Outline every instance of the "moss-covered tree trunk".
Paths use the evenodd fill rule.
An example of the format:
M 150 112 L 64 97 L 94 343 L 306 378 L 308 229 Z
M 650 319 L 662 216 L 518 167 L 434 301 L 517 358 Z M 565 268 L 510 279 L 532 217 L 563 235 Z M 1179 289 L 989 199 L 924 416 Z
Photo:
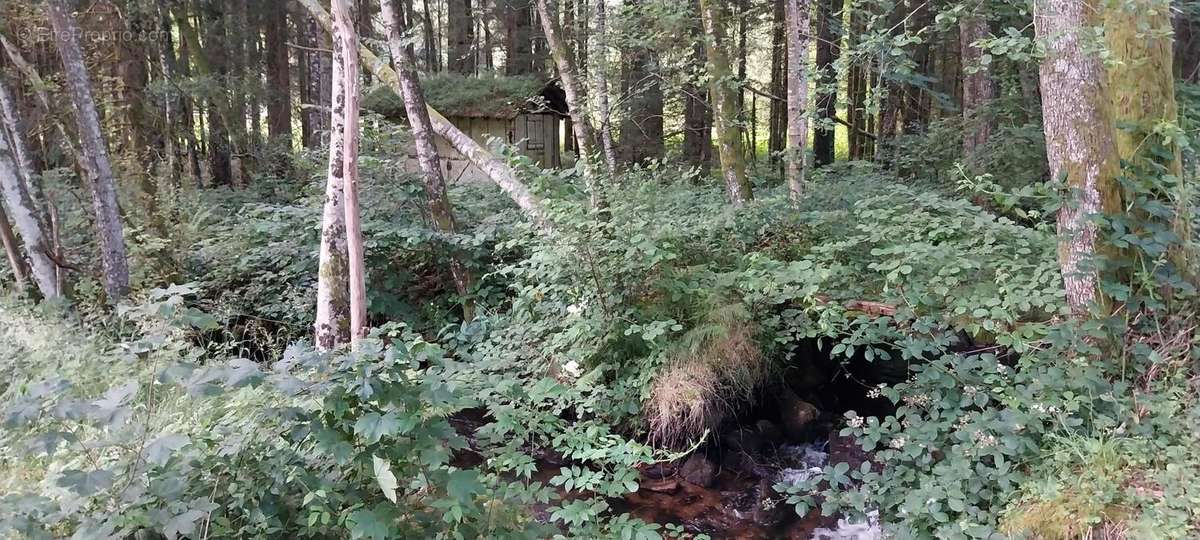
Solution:
M 1075 316 L 1084 318 L 1092 307 L 1106 304 L 1099 289 L 1098 275 L 1092 263 L 1097 253 L 1097 228 L 1089 216 L 1117 213 L 1121 206 L 1116 179 L 1119 169 L 1110 110 L 1110 99 L 1105 87 L 1105 68 L 1089 39 L 1091 29 L 1100 25 L 1101 12 L 1097 0 L 1035 0 L 1034 19 L 1037 38 L 1045 43 L 1045 54 L 1040 67 L 1043 118 L 1049 168 L 1053 177 L 1064 178 L 1069 190 L 1067 199 L 1058 216 L 1059 256 L 1068 305 Z
M 751 186 L 746 175 L 738 123 L 738 103 L 737 92 L 725 41 L 728 18 L 725 5 L 719 0 L 700 0 L 701 17 L 705 32 L 704 42 L 706 51 L 709 82 L 709 92 L 714 115 L 719 159 L 723 178 L 731 203 L 737 207 L 753 199 Z
M 335 29 L 335 39 L 342 55 L 343 103 L 341 108 L 343 116 L 342 127 L 343 206 L 346 238 L 350 317 L 350 338 L 352 346 L 356 348 L 367 332 L 367 317 L 365 273 L 365 249 L 361 227 L 361 215 L 358 196 L 358 168 L 361 85 L 360 67 L 355 0 L 332 0 L 331 6 Z
M 447 193 L 434 138 L 435 136 L 417 71 L 415 54 L 410 45 L 405 44 L 403 37 L 405 29 L 412 28 L 413 18 L 411 13 L 397 5 L 397 0 L 382 0 L 381 7 L 391 56 L 396 65 L 406 112 L 413 134 L 419 165 L 421 169 L 427 209 L 436 229 L 447 234 L 458 233 L 453 209 Z M 451 257 L 450 270 L 457 291 L 462 299 L 463 319 L 470 322 L 474 317 L 474 305 L 469 296 L 474 281 L 469 271 L 458 257 Z
M 808 88 L 807 65 L 809 54 L 809 0 L 786 0 L 787 80 L 787 111 L 788 115 L 787 128 L 787 179 L 790 198 L 796 204 L 803 194 L 806 169 L 806 152 L 808 132 L 808 125 L 806 117 L 808 102 Z
M 1116 150 L 1120 159 L 1130 163 L 1153 162 L 1163 167 L 1166 173 L 1178 179 L 1183 179 L 1181 150 L 1173 139 L 1167 140 L 1155 129 L 1178 125 L 1178 106 L 1176 102 L 1172 35 L 1171 4 L 1170 0 L 1114 0 L 1105 12 L 1104 28 L 1110 57 L 1108 76 L 1114 122 L 1119 126 L 1115 133 Z M 1190 238 L 1188 205 L 1182 204 L 1178 209 L 1175 228 L 1182 238 Z M 1195 263 L 1184 249 L 1175 249 L 1172 253 L 1173 261 L 1181 271 L 1191 274 Z
M 315 323 L 315 346 L 321 350 L 330 350 L 348 342 L 350 338 L 350 294 L 348 253 L 346 234 L 344 194 L 344 144 L 345 70 L 343 43 L 334 32 L 331 71 L 331 109 L 329 115 L 329 154 L 320 238 L 317 301 Z

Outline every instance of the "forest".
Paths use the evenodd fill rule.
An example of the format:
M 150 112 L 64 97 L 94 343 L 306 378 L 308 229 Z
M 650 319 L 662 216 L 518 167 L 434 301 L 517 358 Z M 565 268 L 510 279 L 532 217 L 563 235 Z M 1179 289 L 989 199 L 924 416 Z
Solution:
M 0 538 L 166 540 L 220 538 L 409 539 L 1200 539 L 1200 62 L 1200 0 L 5 0 L 0 3 L 0 241 Z

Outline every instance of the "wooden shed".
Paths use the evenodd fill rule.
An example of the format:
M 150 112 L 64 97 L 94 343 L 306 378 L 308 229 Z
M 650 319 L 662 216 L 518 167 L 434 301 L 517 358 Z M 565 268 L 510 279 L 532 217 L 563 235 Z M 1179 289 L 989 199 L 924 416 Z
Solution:
M 564 143 L 570 143 L 570 134 L 564 132 L 564 122 L 568 113 L 565 94 L 556 81 L 547 81 L 524 77 L 468 77 L 446 73 L 421 79 L 427 101 L 463 132 L 485 146 L 494 138 L 515 146 L 519 152 L 546 169 L 562 167 Z M 486 180 L 486 176 L 454 148 L 447 140 L 438 135 L 435 142 L 448 181 L 465 181 Z M 389 88 L 380 87 L 371 91 L 363 102 L 365 107 L 390 119 L 407 123 L 402 102 Z M 406 168 L 417 171 L 415 149 L 411 149 Z

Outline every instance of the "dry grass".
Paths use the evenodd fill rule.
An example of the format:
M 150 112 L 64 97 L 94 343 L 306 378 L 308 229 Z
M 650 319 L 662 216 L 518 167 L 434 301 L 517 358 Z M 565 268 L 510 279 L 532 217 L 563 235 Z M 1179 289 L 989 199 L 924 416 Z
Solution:
M 666 367 L 656 376 L 643 411 L 649 427 L 651 443 L 671 447 L 685 446 L 719 424 L 733 409 L 736 404 L 748 399 L 766 377 L 767 365 L 755 338 L 758 330 L 742 303 L 732 303 L 711 309 L 702 323 L 684 335 L 669 354 Z

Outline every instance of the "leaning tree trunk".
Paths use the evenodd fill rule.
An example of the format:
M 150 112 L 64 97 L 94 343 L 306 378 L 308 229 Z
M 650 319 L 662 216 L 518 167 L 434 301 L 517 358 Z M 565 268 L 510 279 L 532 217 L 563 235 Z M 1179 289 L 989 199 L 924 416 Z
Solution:
M 345 89 L 343 41 L 337 38 L 340 30 L 334 31 L 331 70 L 332 77 L 329 140 L 329 155 L 320 240 L 317 300 L 314 326 L 316 347 L 321 350 L 331 350 L 350 341 L 350 292 L 348 250 L 346 236 L 344 174 L 345 131 L 344 126 Z
M 63 65 L 69 91 L 74 105 L 82 151 L 90 172 L 91 190 L 104 274 L 104 288 L 111 300 L 119 300 L 129 291 L 129 272 L 123 235 L 123 227 L 119 216 L 114 176 L 105 146 L 82 52 L 77 41 L 79 29 L 65 0 L 48 0 L 49 13 Z
M 809 0 L 786 0 L 787 78 L 788 85 L 787 98 L 788 119 L 787 174 L 789 193 L 793 203 L 797 203 L 802 195 L 805 180 L 808 127 L 805 116 L 808 100 L 807 64 L 809 47 Z
M 24 186 L 22 176 L 18 169 L 15 158 L 9 148 L 6 137 L 0 137 L 0 188 L 3 192 L 4 203 L 9 210 L 25 248 L 26 254 L 31 266 L 33 280 L 44 298 L 51 299 L 61 296 L 57 283 L 57 267 L 48 255 L 51 251 L 44 229 L 29 195 Z
M 17 290 L 24 291 L 27 286 L 27 275 L 29 270 L 22 256 L 2 201 L 0 201 L 0 240 L 2 244 L 12 272 Z
M 358 189 L 359 118 L 361 91 L 358 40 L 353 9 L 350 4 L 355 0 L 332 0 L 331 6 L 335 29 L 335 38 L 343 56 L 343 65 L 342 69 L 344 102 L 342 108 L 343 120 L 343 201 L 349 281 L 350 321 L 350 337 L 352 346 L 356 349 L 366 334 L 367 318 L 365 278 L 365 251 L 362 237 Z
M 540 200 L 517 177 L 513 169 L 455 126 L 435 109 L 426 106 L 435 132 L 444 138 L 461 154 L 482 171 L 524 211 L 540 223 L 544 224 L 544 215 Z M 360 44 L 358 50 L 362 60 L 371 72 L 382 82 L 387 85 L 398 95 L 402 95 L 403 91 L 396 73 L 367 47 Z M 321 5 L 319 0 L 297 0 L 306 8 L 316 21 L 329 32 L 333 31 L 331 18 Z
M 587 96 L 581 83 L 577 77 L 578 73 L 571 53 L 567 50 L 557 23 L 557 17 L 549 4 L 549 0 L 536 0 L 536 5 L 543 30 L 558 71 L 559 77 L 565 92 L 583 171 L 593 207 L 601 206 L 601 197 L 598 184 L 598 174 L 594 162 L 596 154 L 596 136 L 587 111 Z
M 403 37 L 404 29 L 412 27 L 413 19 L 412 14 L 396 6 L 396 0 L 384 0 L 381 5 L 391 57 L 395 61 L 406 112 L 412 130 L 419 163 L 422 173 L 427 209 L 436 229 L 445 234 L 456 234 L 457 230 L 453 209 L 449 200 L 439 162 L 439 156 L 435 145 L 433 128 L 417 72 L 415 55 L 410 45 L 405 44 Z M 458 257 L 452 257 L 450 267 L 456 289 L 462 300 L 464 321 L 471 321 L 474 317 L 474 303 L 469 297 L 473 281 L 472 276 Z
M 1037 38 L 1045 42 L 1046 52 L 1040 67 L 1043 118 L 1050 175 L 1054 178 L 1065 178 L 1070 193 L 1058 217 L 1059 255 L 1068 306 L 1076 317 L 1085 317 L 1093 306 L 1106 304 L 1098 287 L 1098 274 L 1089 264 L 1097 254 L 1097 227 L 1090 217 L 1097 214 L 1114 214 L 1120 211 L 1120 198 L 1116 181 L 1119 169 L 1113 136 L 1114 129 L 1109 110 L 1109 97 L 1105 90 L 1105 71 L 1101 59 L 1088 48 L 1087 36 L 1091 30 L 1100 24 L 1100 4 L 1095 0 L 1037 0 L 1034 5 L 1034 19 Z
M 977 149 L 986 143 L 992 130 L 992 121 L 983 109 L 995 98 L 996 90 L 992 79 L 987 71 L 987 67 L 980 62 L 984 51 L 974 44 L 979 40 L 986 38 L 989 32 L 986 20 L 981 13 L 981 7 L 977 6 L 962 17 L 959 24 L 962 67 L 963 71 L 963 94 L 962 107 L 964 124 L 963 145 L 964 157 L 969 158 Z
M 731 64 L 725 50 L 725 27 L 728 17 L 720 0 L 700 0 L 701 16 L 706 35 L 704 40 L 707 53 L 707 65 L 709 80 L 709 91 L 714 111 L 714 122 L 716 126 L 719 156 L 723 177 L 731 203 L 735 206 L 739 206 L 753 199 L 751 187 L 746 175 L 737 118 L 738 114 L 737 95 L 733 86 Z

